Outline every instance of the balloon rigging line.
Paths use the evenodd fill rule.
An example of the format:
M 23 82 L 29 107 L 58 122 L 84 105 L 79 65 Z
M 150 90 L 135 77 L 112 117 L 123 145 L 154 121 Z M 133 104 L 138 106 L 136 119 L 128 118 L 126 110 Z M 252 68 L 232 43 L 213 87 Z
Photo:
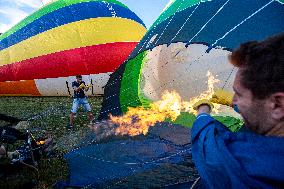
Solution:
M 272 0 L 267 4 L 253 14 L 248 17 L 243 21 L 237 25 L 229 31 L 222 37 L 216 40 L 214 44 L 212 45 L 214 45 L 220 40 L 224 39 L 227 35 L 253 16 L 259 12 L 274 1 L 275 0 Z M 168 159 L 172 157 L 183 153 L 189 149 L 185 149 L 187 150 L 183 150 L 175 154 L 152 161 L 145 162 L 139 163 L 134 163 L 128 162 L 123 164 L 130 165 L 140 165 L 153 163 L 164 160 L 164 159 Z M 32 117 L 28 119 L 28 121 L 32 120 L 36 120 L 43 117 L 43 115 L 57 111 L 61 109 L 62 107 L 62 102 L 60 106 L 61 107 L 53 108 L 53 107 L 45 111 L 40 113 L 42 115 L 36 116 L 38 115 L 32 116 Z M 174 37 L 175 38 L 172 38 L 171 42 L 176 38 L 179 33 L 183 28 L 197 8 L 198 8 L 199 4 L 198 2 L 198 4 L 179 30 L 178 31 Z M 221 9 L 221 7 L 216 14 L 204 25 L 201 29 L 190 41 L 197 36 L 216 15 Z M 158 42 L 171 22 L 174 16 L 173 16 L 169 22 L 168 23 L 166 27 L 163 31 L 162 33 L 156 41 L 154 45 Z M 102 161 L 109 163 L 120 163 L 118 162 L 113 162 L 106 160 L 101 159 L 99 158 L 95 158 L 90 156 L 86 156 L 84 157 L 92 158 L 97 160 Z M 222 88 L 227 84 L 227 82 L 231 75 L 234 69 L 235 68 L 233 68 L 229 76 L 225 82 L 224 86 Z M 163 86 L 159 86 L 158 88 L 152 90 L 152 92 L 153 92 Z M 175 83 L 171 81 L 169 81 L 163 84 L 164 85 L 168 83 Z M 140 52 L 144 45 L 147 41 L 142 45 L 142 46 L 140 50 L 138 51 Z M 178 8 L 177 10 L 177 12 L 180 7 L 184 0 L 183 1 Z M 229 0 L 223 5 L 224 6 Z M 120 78 L 118 79 L 121 79 L 121 75 Z M 191 62 L 190 66 L 192 64 Z M 131 88 L 126 88 L 129 89 Z
M 167 25 L 164 29 L 162 33 L 159 38 L 154 45 L 156 45 L 157 42 L 163 34 L 165 30 L 171 22 L 176 13 L 179 9 L 182 4 L 183 4 L 184 0 L 182 0 L 182 1 L 177 9 L 170 20 L 167 22 Z M 142 49 L 148 40 L 151 36 L 150 33 L 153 33 L 154 31 L 154 27 L 155 29 L 157 25 L 155 25 L 149 34 L 146 40 L 145 41 L 139 50 L 137 54 L 139 54 Z M 160 17 L 164 14 L 165 14 L 166 11 L 164 11 L 160 16 Z M 148 44 L 150 42 L 149 40 Z
M 117 76 L 119 77 L 113 80 L 115 81 L 113 81 L 108 85 L 111 86 L 115 84 L 120 81 L 121 81 L 122 77 L 125 76 L 123 77 L 127 77 L 132 74 L 131 73 L 130 71 L 127 75 L 122 75 L 124 76 L 121 75 Z M 145 56 L 144 54 L 142 59 L 144 59 L 146 55 Z M 135 58 L 131 59 L 132 60 Z
M 200 60 L 198 59 L 200 59 L 202 55 L 200 56 L 189 64 L 186 69 L 186 71 L 190 72 L 192 70 L 188 70 L 191 65 L 196 62 Z M 106 100 L 110 98 L 116 96 L 114 95 L 118 95 L 120 94 L 116 93 L 112 95 L 108 95 L 110 96 L 106 97 Z M 133 89 L 130 87 L 123 89 L 121 92 L 127 91 L 129 89 Z M 164 86 L 159 86 L 161 87 L 158 87 L 152 90 L 151 92 L 153 92 L 158 89 Z M 181 73 L 179 76 L 180 77 L 175 78 L 178 79 L 183 77 Z M 163 84 L 164 85 L 168 83 L 172 82 L 173 81 L 169 81 Z M 132 77 L 128 78 L 131 79 L 131 78 Z M 179 83 L 181 83 L 180 81 Z
M 159 34 L 159 36 L 157 40 L 154 41 L 157 41 L 153 44 L 156 45 L 157 43 L 163 35 L 166 30 L 167 29 L 169 25 L 172 21 L 176 14 L 179 10 L 179 9 L 184 2 L 184 0 L 182 0 L 182 1 L 177 9 L 174 13 L 169 21 L 166 26 L 163 30 L 161 34 Z
M 108 109 L 104 111 L 100 112 L 102 113 L 104 113 L 111 112 L 112 110 L 119 109 L 121 107 L 128 107 L 128 105 L 132 105 L 134 103 L 138 102 L 138 103 L 140 102 L 141 103 L 140 99 L 135 99 L 137 100 L 134 100 L 126 104 L 119 106 L 113 107 L 115 108 Z M 150 91 L 152 92 L 156 91 L 161 88 L 167 84 L 175 84 L 175 86 L 181 85 L 183 81 L 177 83 L 179 84 L 176 84 L 176 82 L 171 81 L 167 81 L 169 82 L 163 83 L 163 86 L 161 85 L 158 87 Z M 232 69 L 226 81 L 227 84 L 228 80 L 233 72 L 234 68 L 233 67 L 233 71 Z M 130 87 L 128 88 L 127 88 L 121 91 L 123 91 L 123 92 L 133 88 Z M 113 96 L 109 97 L 110 98 L 116 95 L 111 95 Z M 222 89 L 223 89 L 226 84 L 225 84 Z M 177 110 L 181 110 L 183 109 L 179 109 Z M 186 71 L 188 69 L 187 67 Z M 178 76 L 181 77 L 183 76 Z
M 109 84 L 109 86 L 113 85 L 118 82 L 121 81 L 122 78 L 121 74 L 120 76 L 119 74 L 118 78 L 117 78 Z M 110 95 L 105 98 L 105 100 L 106 100 L 119 94 L 117 93 Z M 202 55 L 195 59 L 194 62 L 198 61 L 199 60 L 201 56 L 204 56 Z M 126 75 L 122 77 L 124 77 L 129 77 L 127 76 L 131 75 L 132 72 L 130 72 Z M 125 89 L 124 88 L 123 92 L 129 89 L 131 89 L 130 87 Z M 188 67 L 192 65 L 193 62 L 191 62 Z M 177 77 L 179 78 L 183 77 L 181 76 Z M 128 78 L 131 79 L 131 78 L 132 77 Z
M 243 20 L 238 24 L 236 25 L 227 32 L 220 38 L 215 41 L 211 46 L 215 46 L 220 40 L 224 39 L 227 35 L 233 31 L 238 27 L 248 20 L 249 19 L 265 8 L 273 2 L 276 0 L 272 0 L 266 4 L 252 14 Z M 235 68 L 232 68 L 231 72 L 225 82 L 222 88 L 223 90 L 226 85 L 233 72 Z
M 155 29 L 157 25 L 153 26 L 153 29 L 150 31 L 148 36 L 146 40 L 145 38 L 145 41 L 141 47 L 138 51 L 137 54 L 139 54 L 142 49 L 147 42 L 148 40 L 151 36 L 150 34 L 154 32 L 154 28 Z M 159 18 L 163 16 L 164 15 L 166 11 L 164 11 L 159 17 Z M 148 32 L 144 35 L 146 36 L 148 33 Z M 142 38 L 141 42 L 143 40 Z
M 70 151 L 80 156 L 87 158 L 92 159 L 103 162 L 108 163 L 116 164 L 131 165 L 142 165 L 153 164 L 164 160 L 169 159 L 172 157 L 179 156 L 179 155 L 189 151 L 191 151 L 191 147 L 188 148 L 183 150 L 181 150 L 171 155 L 154 160 L 150 161 L 140 162 L 141 163 L 133 162 L 122 162 L 106 160 L 102 158 L 92 157 L 94 156 L 87 155 L 77 152 L 74 150 Z M 77 149 L 79 149 L 78 147 Z
M 178 83 L 177 82 L 169 81 L 165 83 L 164 83 L 158 87 L 150 91 L 152 91 L 153 92 L 161 88 L 167 84 L 169 83 L 170 84 L 174 84 Z M 130 102 L 126 104 L 121 106 L 122 107 L 127 107 L 127 105 L 132 105 L 132 103 L 140 102 L 140 103 L 142 102 L 138 99 L 135 100 Z M 119 109 L 120 107 L 118 106 L 116 107 L 114 107 L 101 112 L 102 113 L 106 113 L 111 111 L 112 110 Z M 114 97 L 119 94 L 117 93 L 110 95 L 106 97 L 106 100 L 110 98 Z M 128 89 L 132 89 L 133 88 L 130 87 L 126 88 L 119 92 L 124 92 L 130 90 Z M 199 60 L 202 55 L 200 56 L 193 62 L 191 62 L 191 64 L 189 66 L 193 64 L 195 62 Z M 228 78 L 229 80 L 231 73 L 232 75 L 232 70 L 228 77 L 226 82 L 228 82 Z M 183 81 L 179 82 L 178 81 L 179 84 L 178 85 L 183 84 L 182 83 Z M 183 77 L 180 74 L 179 78 Z M 120 78 L 118 78 L 118 79 L 122 80 L 120 79 L 122 77 L 120 76 L 119 76 Z M 189 72 L 188 68 L 185 69 Z M 225 83 L 224 87 L 226 85 Z M 177 77 L 176 80 L 178 79 Z M 130 77 L 129 79 L 131 79 Z M 176 86 L 178 86 L 176 85 L 174 85 Z
M 164 160 L 169 159 L 185 152 L 190 151 L 191 153 L 191 147 L 186 148 L 168 156 L 156 159 L 156 160 L 140 162 L 141 163 L 133 162 L 122 162 L 106 160 L 102 158 L 92 157 L 94 156 L 85 155 L 79 152 L 75 152 L 78 150 L 83 146 L 92 144 L 93 143 L 98 141 L 94 140 L 91 140 L 93 141 L 87 142 L 88 143 L 83 142 L 80 147 L 75 148 L 70 151 L 78 155 L 92 159 L 93 159 L 104 162 L 109 163 L 117 164 L 134 165 L 140 165 L 151 164 Z M 180 146 L 180 145 L 176 145 L 169 141 L 165 142 L 164 143 L 176 146 Z M 97 143 L 96 146 L 98 146 L 101 144 Z M 181 145 L 183 146 L 189 145 L 187 144 L 185 145 Z M 159 139 L 162 141 L 165 141 L 161 139 Z M 155 134 L 154 136 L 156 136 Z
M 154 92 L 161 88 L 167 84 L 176 84 L 177 82 L 169 81 L 166 82 L 162 84 L 164 85 L 161 85 L 158 87 L 150 91 L 150 92 Z M 126 104 L 121 106 L 122 107 L 128 107 L 128 105 L 131 105 L 134 101 L 134 103 L 137 102 L 141 102 L 140 99 L 136 99 L 136 100 L 130 102 Z M 115 109 L 119 109 L 120 107 L 119 106 L 109 109 L 106 110 L 101 112 L 102 113 L 106 113 L 111 111 Z M 133 88 L 129 87 L 124 89 L 120 92 L 124 92 L 130 89 L 131 89 Z M 186 69 L 186 71 L 191 72 L 188 69 L 190 68 L 187 68 L 193 64 L 193 63 L 192 61 Z M 117 94 L 115 94 L 110 97 L 106 99 L 108 99 L 115 96 L 115 95 L 119 95 Z M 179 83 L 178 85 L 174 85 L 177 86 L 179 85 L 182 84 L 183 80 L 182 82 L 178 82 Z M 177 78 L 175 79 L 178 79 L 182 77 L 181 73 L 180 76 Z M 200 58 L 199 56 L 198 59 Z M 197 61 L 196 59 L 195 61 Z
M 106 4 L 106 6 L 110 12 L 112 16 L 112 17 L 116 17 L 116 13 L 113 7 L 112 8 L 112 4 L 111 6 L 110 3 L 103 1 L 104 4 Z
M 219 41 L 223 39 L 230 33 L 235 30 L 235 29 L 241 25 L 249 19 L 258 13 L 269 5 L 276 0 L 272 0 L 266 4 L 262 7 L 249 16 L 243 20 L 238 24 L 231 29 L 227 32 L 220 38 L 215 41 L 212 45 L 213 46 L 217 44 L 218 42 Z
M 148 36 L 147 39 L 146 38 L 143 44 L 139 50 L 138 50 L 137 54 L 139 54 L 142 49 L 147 42 L 148 40 L 151 36 L 150 34 L 154 32 L 154 30 L 156 27 L 155 25 L 151 31 L 150 31 Z M 142 38 L 141 42 L 143 40 Z M 134 49 L 133 53 L 135 51 Z M 146 32 L 146 34 L 147 34 L 147 33 Z M 145 34 L 145 36 L 146 36 L 146 35 Z M 137 47 L 138 49 L 138 46 Z
M 167 81 L 169 82 L 164 83 L 158 87 L 150 91 L 151 92 L 149 93 L 154 92 L 161 88 L 167 84 L 176 84 L 176 82 L 171 81 Z M 141 102 L 140 99 L 136 99 L 136 100 L 130 102 L 126 104 L 121 106 L 122 107 L 128 107 L 128 105 L 132 105 L 132 103 Z M 119 106 L 115 107 L 112 107 L 114 108 L 108 109 L 107 110 L 100 112 L 102 113 L 106 113 L 116 109 L 118 109 L 121 107 Z M 130 86 L 129 88 L 123 89 L 122 92 L 124 92 L 130 89 L 132 89 Z M 106 99 L 108 99 L 115 96 L 117 94 L 113 94 L 115 95 L 112 95 L 108 98 Z M 179 83 L 178 85 L 174 85 L 177 86 L 179 85 L 182 84 L 183 80 L 182 82 L 177 82 Z M 177 78 L 176 79 L 183 77 L 181 76 L 183 75 L 181 75 Z M 190 68 L 186 68 L 186 69 L 189 73 L 190 71 L 187 70 Z M 191 64 L 189 66 L 193 64 L 193 62 L 191 62 Z M 195 61 L 197 61 L 196 59 Z
M 230 0 L 227 0 L 217 11 L 203 26 L 201 28 L 189 41 L 188 43 L 192 43 L 190 42 L 202 31 L 213 18 L 215 18 L 215 17 L 224 7 Z
M 181 27 L 172 39 L 171 39 L 170 43 L 172 43 L 173 40 L 177 37 L 179 33 L 183 28 L 193 14 L 199 6 L 201 2 L 200 1 L 188 17 Z
M 172 157 L 179 156 L 187 152 L 190 153 L 191 151 L 191 147 L 181 150 L 171 155 L 154 160 L 150 161 L 140 162 L 141 163 L 133 162 L 121 162 L 106 160 L 102 158 L 99 158 L 87 155 L 80 153 L 75 151 L 81 148 L 79 147 L 74 149 L 70 152 L 73 152 L 78 155 L 85 158 L 92 159 L 103 162 L 108 163 L 124 165 L 135 166 L 141 166 L 150 164 L 154 164 L 164 160 L 169 159 Z M 129 177 L 125 176 L 127 177 L 121 179 L 115 183 L 110 186 L 104 188 L 109 188 L 112 186 L 114 186 L 122 182 L 122 181 L 127 179 Z M 131 171 L 131 174 L 133 174 L 139 170 L 139 167 L 136 168 L 130 167 Z M 113 176 L 101 178 L 97 178 L 100 180 L 104 180 L 107 178 L 115 178 L 115 175 L 113 175 Z M 87 143 L 90 144 L 91 144 L 91 142 Z M 100 144 L 95 144 L 98 145 Z M 161 163 L 163 163 L 162 161 Z M 91 186 L 90 184 L 89 186 Z
M 167 187 L 179 184 L 186 183 L 190 181 L 191 181 L 190 177 L 190 175 L 188 179 L 190 180 L 184 180 L 168 184 L 163 187 Z M 128 178 L 127 175 L 126 177 L 121 179 L 117 182 L 109 186 L 105 187 L 106 188 L 110 188 L 117 185 L 121 183 Z M 131 169 L 133 169 L 131 173 L 132 174 L 133 174 L 138 171 L 138 167 L 137 169 L 133 168 Z M 114 179 L 114 176 L 113 177 Z
M 117 164 L 118 163 L 128 165 L 140 165 L 154 163 L 170 158 L 183 153 L 189 149 L 185 149 L 187 150 L 182 150 L 178 152 L 175 154 L 152 161 L 148 161 L 140 163 L 127 162 L 125 163 L 113 161 L 105 160 L 101 158 L 91 157 L 93 156 L 88 156 L 75 152 L 75 153 L 85 157 L 90 158 L 109 163 L 113 163 Z M 223 39 L 238 27 L 269 5 L 276 0 L 271 0 L 271 1 L 246 18 L 227 32 L 220 38 L 215 41 L 212 45 L 212 46 L 216 45 L 219 41 Z M 34 116 L 28 119 L 28 121 L 32 120 L 36 120 L 43 117 L 42 113 L 47 114 L 47 113 L 51 113 L 61 109 L 62 107 L 63 106 L 55 108 L 51 108 L 44 112 L 41 112 L 41 116 Z M 215 13 L 215 15 L 209 19 L 205 25 L 193 36 L 189 42 L 191 42 L 206 26 L 223 8 L 229 1 L 229 0 Z M 183 24 L 176 34 L 172 39 L 171 42 L 175 39 L 188 21 L 192 15 L 198 7 L 200 3 L 199 2 L 193 11 Z M 154 45 L 158 42 L 171 22 L 174 17 L 176 13 L 175 12 L 173 16 L 170 20 L 164 29 L 162 33 L 156 41 Z M 222 88 L 223 89 L 226 85 L 234 70 L 234 68 L 233 68 L 230 73 L 224 84 Z M 162 85 L 161 85 L 157 88 L 152 90 L 152 93 L 153 92 L 162 87 Z M 139 53 L 142 48 L 146 44 L 147 40 L 146 39 L 140 50 L 139 49 Z M 162 84 L 165 85 L 168 83 L 174 83 L 176 82 L 169 81 L 167 82 Z M 185 0 L 183 0 L 177 10 L 178 11 L 181 5 L 184 1 Z M 125 91 L 132 88 L 127 88 L 123 90 Z M 122 79 L 120 75 L 118 79 Z M 109 99 L 110 97 L 109 96 L 105 99 Z M 188 71 L 188 68 L 185 69 Z M 177 55 L 180 51 L 176 54 Z M 156 78 L 153 79 L 157 80 Z M 112 95 L 113 96 L 117 94 Z
M 203 30 L 203 29 L 210 21 L 211 20 L 217 15 L 220 10 L 222 10 L 223 7 L 227 4 L 229 0 L 220 8 L 219 9 L 212 18 L 208 20 L 208 21 L 201 29 L 192 39 L 196 36 L 199 35 L 197 34 Z M 200 5 L 198 4 L 195 8 L 191 14 L 184 23 L 182 27 L 172 39 L 173 40 L 181 30 L 194 12 L 197 8 Z M 159 39 L 160 39 L 163 34 L 165 30 L 171 22 L 174 16 L 172 16 L 172 17 L 168 23 L 166 27 L 163 31 L 159 38 L 156 42 L 155 45 Z M 157 89 L 153 89 L 152 92 L 153 92 L 158 89 L 162 87 L 162 86 L 158 87 Z M 183 0 L 181 4 L 179 6 L 177 10 L 178 11 L 180 7 L 184 1 L 185 0 Z M 52 107 L 51 110 L 47 110 L 46 112 L 51 112 L 53 111 Z M 120 107 L 114 107 L 116 108 L 112 108 L 111 110 L 119 108 Z M 30 119 L 34 119 L 36 118 L 35 116 Z M 124 91 L 125 91 L 130 88 L 126 88 L 128 89 L 124 89 Z M 171 83 L 171 81 L 169 81 L 166 83 Z M 117 95 L 115 94 L 111 96 L 111 97 Z M 109 99 L 110 97 L 106 97 L 106 99 Z M 120 78 L 117 78 L 121 80 L 121 76 Z M 272 0 L 270 3 L 273 1 L 275 0 Z M 142 48 L 144 46 L 143 44 Z M 190 66 L 192 64 L 191 62 Z M 166 84 L 165 82 L 164 86 Z M 224 87 L 226 84 L 225 82 L 225 84 Z
M 227 84 L 227 83 L 231 76 L 235 68 L 236 67 L 233 67 L 229 75 L 225 81 L 223 86 L 222 87 L 223 90 L 224 88 Z
M 117 80 L 116 78 L 111 84 L 110 82 L 110 86 L 122 80 L 121 79 L 122 76 L 118 76 Z M 117 95 L 116 94 L 112 95 L 105 98 L 108 99 L 111 97 Z M 127 75 L 125 75 L 125 77 L 131 74 L 131 72 Z M 140 50 L 139 51 L 142 49 L 145 43 L 144 43 Z M 188 21 L 183 22 L 185 23 Z M 172 40 L 176 37 L 175 35 L 174 38 Z M 196 9 L 198 6 L 195 8 Z
M 133 73 L 131 72 L 133 69 L 132 67 L 131 70 L 128 74 L 123 75 L 125 74 L 121 75 L 119 75 L 118 78 L 117 78 L 112 81 L 110 81 L 112 82 L 107 85 L 110 86 L 111 86 L 122 80 L 123 77 L 127 77 L 131 75 Z M 143 60 L 145 57 L 144 55 Z M 133 60 L 132 58 L 131 60 Z
M 275 0 L 271 0 L 270 2 L 265 5 L 257 11 L 248 17 L 236 26 L 233 28 L 222 37 L 216 40 L 214 44 L 212 46 L 214 45 L 220 40 L 226 37 L 229 33 L 235 29 L 240 25 L 250 18 L 263 9 Z M 229 1 L 230 0 L 227 0 L 218 10 L 206 23 L 195 35 L 189 42 L 191 42 L 193 38 L 195 38 L 206 26 L 224 7 Z M 199 5 L 199 3 L 195 8 L 194 10 L 188 18 L 184 23 L 180 30 L 177 33 L 171 41 L 173 41 L 173 40 L 181 30 L 184 26 L 185 24 Z M 232 69 L 231 74 L 230 72 L 229 76 L 225 82 L 224 86 L 221 88 L 224 88 L 232 73 L 234 69 Z M 162 31 L 164 32 L 167 27 L 171 22 L 173 20 L 171 19 L 168 23 L 164 30 Z M 159 38 L 156 42 L 155 45 L 159 39 L 162 35 L 164 33 L 162 33 Z M 115 96 L 117 94 L 115 94 L 111 96 Z M 107 97 L 106 99 L 110 98 L 111 97 Z M 141 48 L 143 47 L 145 43 L 144 43 L 142 47 Z M 177 10 L 178 10 L 180 6 L 179 6 Z M 175 16 L 171 17 L 173 18 Z M 139 52 L 141 50 L 140 48 Z
M 159 162 L 163 160 L 169 159 L 169 158 L 177 156 L 184 153 L 188 151 L 191 151 L 191 148 L 189 148 L 187 149 L 181 150 L 177 152 L 176 153 L 165 157 L 150 161 L 140 162 L 142 163 L 130 162 L 126 162 L 124 163 L 115 161 L 111 161 L 100 158 L 98 158 L 91 156 L 87 156 L 77 152 L 74 152 L 79 155 L 87 158 L 94 159 L 100 161 L 102 161 L 108 163 L 120 164 L 131 165 L 142 165 L 151 164 Z M 92 144 L 93 141 L 86 143 L 88 145 Z M 81 147 L 77 148 L 76 148 L 71 151 L 71 152 L 79 149 Z M 134 168 L 133 174 L 136 170 Z M 98 143 L 97 145 L 99 145 Z
M 207 21 L 207 22 L 200 30 L 190 41 L 190 43 L 192 39 L 197 36 L 199 32 L 201 32 L 204 28 L 210 21 L 211 20 L 217 15 L 220 10 L 222 10 L 224 6 L 228 3 L 229 0 L 226 1 L 224 5 L 219 8 L 219 9 L 212 18 Z M 188 20 L 198 7 L 200 4 L 199 2 L 197 5 L 186 21 L 184 22 L 182 27 L 181 28 L 177 33 L 171 40 L 172 43 L 173 40 L 181 30 L 184 26 Z M 167 25 L 164 29 L 161 35 L 159 35 L 159 38 L 154 45 L 156 45 L 156 44 L 163 34 L 165 30 L 171 22 L 176 13 L 175 13 L 174 14 L 167 24 Z M 151 36 L 150 33 L 149 34 L 148 38 L 147 38 L 142 46 L 139 50 L 137 54 L 139 54 L 141 50 L 144 46 L 150 37 Z M 182 2 L 177 9 L 177 11 L 175 12 L 177 12 L 184 1 L 184 0 Z M 111 84 L 116 83 L 117 79 L 116 80 Z M 152 32 L 155 30 L 150 31 Z M 165 12 L 161 13 L 164 14 L 164 13 Z M 118 79 L 120 79 L 119 77 Z

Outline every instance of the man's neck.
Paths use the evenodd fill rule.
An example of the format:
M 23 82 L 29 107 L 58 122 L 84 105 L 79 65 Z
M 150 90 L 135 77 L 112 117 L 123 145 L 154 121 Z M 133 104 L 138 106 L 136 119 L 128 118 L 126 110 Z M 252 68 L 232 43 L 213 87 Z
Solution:
M 266 136 L 271 136 L 284 137 L 284 122 L 280 122 L 280 123 L 273 127 L 273 129 L 271 129 L 268 133 L 267 131 Z

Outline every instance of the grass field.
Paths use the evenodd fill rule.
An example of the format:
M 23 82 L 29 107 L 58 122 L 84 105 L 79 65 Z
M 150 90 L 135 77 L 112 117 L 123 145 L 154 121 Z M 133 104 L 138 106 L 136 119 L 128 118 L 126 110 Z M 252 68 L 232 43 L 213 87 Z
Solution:
M 39 173 L 37 174 L 26 167 L 20 170 L 16 175 L 11 175 L 9 176 L 0 174 L 0 188 L 16 188 L 27 180 L 39 180 L 37 188 L 43 189 L 46 188 L 52 188 L 53 184 L 60 180 L 66 180 L 68 175 L 68 167 L 63 157 L 64 154 L 69 150 L 73 149 L 80 141 L 89 130 L 87 126 L 89 122 L 86 114 L 80 108 L 76 118 L 75 119 L 75 127 L 72 131 L 65 129 L 69 121 L 69 114 L 72 103 L 72 99 L 68 97 L 0 97 L 0 113 L 6 114 L 12 116 L 28 121 L 28 128 L 35 137 L 42 137 L 47 135 L 51 135 L 57 145 L 56 152 L 56 156 L 51 158 L 44 158 L 39 161 L 38 169 Z M 243 123 L 238 119 L 227 117 L 217 117 L 215 118 L 229 127 L 233 131 L 237 131 Z M 195 119 L 194 115 L 184 112 L 173 122 L 190 128 Z M 92 97 L 88 99 L 91 106 L 93 114 L 97 117 L 101 107 L 102 97 Z M 0 121 L 0 126 L 7 124 Z
M 70 135 L 70 131 L 65 128 L 69 120 L 69 114 L 72 103 L 72 99 L 68 97 L 0 97 L 0 113 L 5 114 L 26 120 L 28 120 L 29 128 L 35 137 L 42 137 L 50 134 L 53 138 L 55 142 L 59 144 L 63 142 L 64 145 L 59 146 L 55 157 L 47 159 L 41 159 L 38 166 L 39 171 L 38 175 L 27 167 L 17 171 L 17 173 L 9 175 L 10 176 L 0 174 L 0 189 L 9 188 L 17 188 L 25 182 L 32 179 L 39 181 L 37 188 L 52 188 L 52 185 L 59 180 L 66 180 L 68 173 L 68 168 L 66 163 L 63 158 L 64 150 L 70 148 L 70 146 L 63 146 L 68 144 L 73 145 L 76 141 L 76 136 L 73 141 L 69 138 L 69 143 L 66 144 L 64 140 Z M 83 133 L 88 129 L 87 126 L 88 122 L 87 115 L 79 108 L 78 116 L 75 119 L 75 127 L 73 133 L 77 133 L 78 136 Z M 101 107 L 102 97 L 92 97 L 88 99 L 92 108 L 92 112 L 97 116 Z M 6 124 L 5 122 L 0 122 L 0 127 Z

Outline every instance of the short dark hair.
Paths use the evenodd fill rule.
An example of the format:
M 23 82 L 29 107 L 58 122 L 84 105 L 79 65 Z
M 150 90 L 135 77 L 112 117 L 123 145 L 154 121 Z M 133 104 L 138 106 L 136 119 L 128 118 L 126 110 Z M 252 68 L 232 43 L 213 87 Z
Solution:
M 82 78 L 82 75 L 76 75 L 76 78 Z
M 241 74 L 241 84 L 252 92 L 253 96 L 259 99 L 263 99 L 268 97 L 272 94 L 278 92 L 284 92 L 284 33 L 273 36 L 262 41 L 252 41 L 241 44 L 239 48 L 233 51 L 229 58 L 231 63 L 235 66 L 242 69 Z

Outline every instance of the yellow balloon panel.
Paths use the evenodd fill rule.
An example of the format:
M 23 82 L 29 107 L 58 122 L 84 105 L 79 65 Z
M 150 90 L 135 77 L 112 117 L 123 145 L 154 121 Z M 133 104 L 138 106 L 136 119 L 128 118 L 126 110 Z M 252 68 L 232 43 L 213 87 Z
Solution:
M 114 17 L 112 18 L 97 18 L 85 20 L 64 25 L 47 31 L 30 38 L 22 42 L 8 48 L 4 50 L 0 51 L 0 65 L 3 65 L 28 59 L 39 56 L 62 51 L 75 48 L 88 46 L 92 45 L 116 42 L 138 42 L 143 36 L 146 30 L 143 26 L 134 21 L 127 19 Z

